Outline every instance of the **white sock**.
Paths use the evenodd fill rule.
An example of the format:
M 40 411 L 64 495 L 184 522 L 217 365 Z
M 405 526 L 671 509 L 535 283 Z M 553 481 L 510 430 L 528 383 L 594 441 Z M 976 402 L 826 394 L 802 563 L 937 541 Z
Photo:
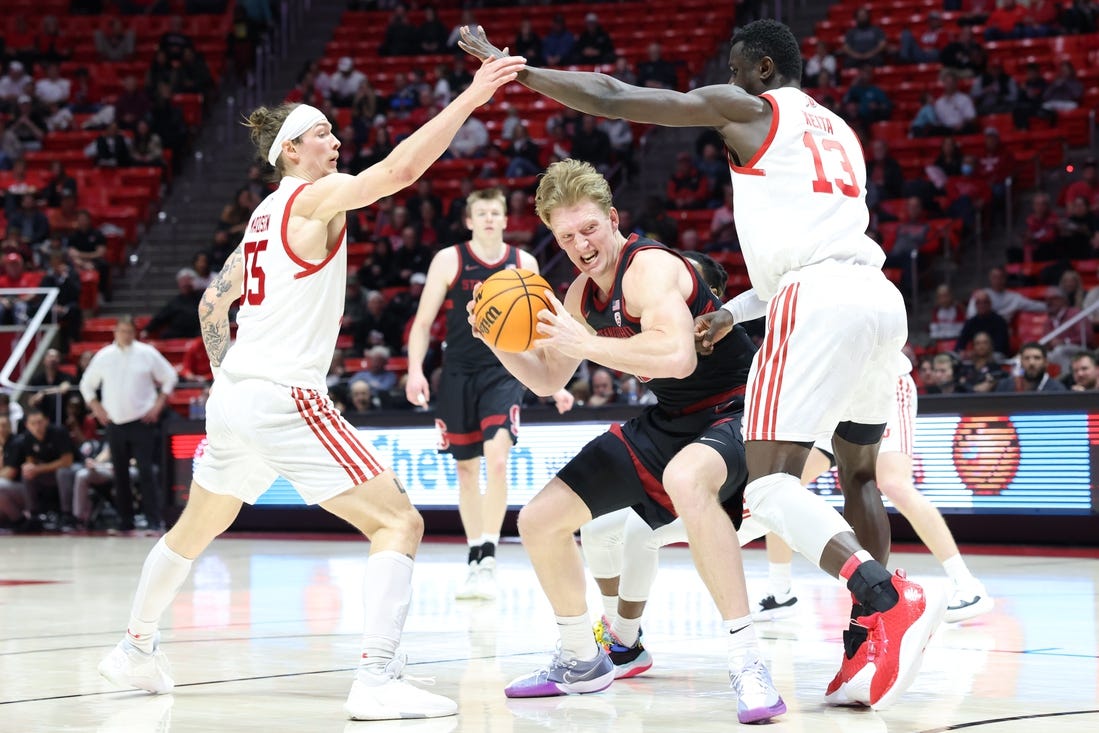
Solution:
M 492 534 L 485 533 L 481 537 L 480 544 L 490 543 L 494 545 L 498 545 L 499 543 L 500 533 Z
M 974 580 L 974 577 L 960 554 L 950 558 L 943 562 L 943 568 L 955 585 L 960 585 L 968 581 Z
M 601 652 L 595 641 L 587 612 L 579 616 L 569 617 L 556 616 L 561 640 L 563 657 L 568 658 L 573 658 L 585 661 L 594 659 Z
M 730 671 L 739 672 L 749 663 L 760 657 L 756 635 L 750 615 L 735 619 L 723 620 L 722 627 L 727 637 L 729 667 Z
M 617 619 L 618 595 L 601 595 L 603 607 L 603 615 L 609 625 L 613 626 Z
M 380 551 L 369 556 L 364 576 L 364 628 L 362 638 L 362 649 L 359 672 L 381 672 L 396 653 L 411 599 L 413 562 L 408 556 L 395 551 Z
M 768 570 L 769 587 L 771 592 L 776 598 L 789 594 L 791 590 L 792 563 L 769 563 Z
M 133 602 L 126 638 L 135 646 L 148 654 L 153 651 L 154 639 L 160 618 L 175 597 L 180 587 L 189 574 L 193 561 L 172 551 L 162 536 L 147 555 Z
M 626 647 L 632 647 L 634 643 L 638 640 L 641 623 L 641 618 L 629 619 L 621 617 L 614 623 L 614 630 L 615 634 Z

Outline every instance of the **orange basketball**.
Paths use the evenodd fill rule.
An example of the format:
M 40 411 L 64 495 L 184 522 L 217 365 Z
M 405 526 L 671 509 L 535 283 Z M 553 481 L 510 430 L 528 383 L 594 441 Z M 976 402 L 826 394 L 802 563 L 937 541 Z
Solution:
M 538 322 L 537 314 L 544 309 L 554 310 L 543 292 L 551 288 L 540 275 L 526 269 L 507 269 L 495 273 L 483 282 L 475 298 L 473 309 L 475 327 L 489 345 L 501 351 L 517 353 L 526 351 L 533 347 L 538 335 L 535 329 Z

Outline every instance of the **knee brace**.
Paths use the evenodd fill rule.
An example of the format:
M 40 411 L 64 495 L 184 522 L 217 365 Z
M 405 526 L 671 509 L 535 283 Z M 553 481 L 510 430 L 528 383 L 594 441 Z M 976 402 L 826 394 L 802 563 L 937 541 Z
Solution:
M 790 474 L 772 474 L 750 482 L 745 489 L 745 501 L 755 519 L 761 524 L 778 535 L 807 559 L 819 566 L 822 554 L 829 541 L 838 534 L 854 531 L 840 514 L 816 494 L 802 487 L 799 480 Z
M 621 574 L 625 523 L 628 514 L 633 514 L 633 510 L 628 508 L 597 517 L 580 527 L 582 551 L 593 577 L 601 579 L 617 577 Z

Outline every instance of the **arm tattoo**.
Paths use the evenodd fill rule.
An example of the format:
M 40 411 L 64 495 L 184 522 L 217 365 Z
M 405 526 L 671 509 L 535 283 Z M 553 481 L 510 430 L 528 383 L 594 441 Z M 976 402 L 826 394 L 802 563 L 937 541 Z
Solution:
M 398 477 L 394 477 L 394 482 L 398 490 L 402 494 L 408 494 L 402 482 Z
M 230 342 L 230 331 L 228 318 L 224 317 L 215 321 L 211 320 L 204 321 L 202 327 L 202 337 L 212 367 L 219 367 L 228 349 Z
M 215 319 L 214 314 L 218 304 L 226 297 L 233 285 L 232 273 L 241 259 L 241 249 L 238 247 L 226 262 L 222 270 L 214 279 L 200 302 L 200 319 L 202 326 L 202 336 L 212 367 L 219 367 L 228 349 L 230 342 L 230 332 L 228 315 Z

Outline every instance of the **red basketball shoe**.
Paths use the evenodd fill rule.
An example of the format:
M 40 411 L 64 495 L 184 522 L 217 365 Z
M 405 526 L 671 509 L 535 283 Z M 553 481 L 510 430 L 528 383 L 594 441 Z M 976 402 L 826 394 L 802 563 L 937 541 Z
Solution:
M 840 706 L 845 705 L 869 705 L 871 683 L 875 669 L 869 662 L 870 651 L 874 643 L 867 637 L 851 659 L 844 653 L 840 669 L 826 689 L 825 699 L 828 704 Z M 845 636 L 850 632 L 844 631 Z
M 927 642 L 944 617 L 948 598 L 943 590 L 934 585 L 926 588 L 907 580 L 903 570 L 897 570 L 891 580 L 900 597 L 898 603 L 887 611 L 858 618 L 857 622 L 868 626 L 869 637 L 866 643 L 867 667 L 873 670 L 866 703 L 878 710 L 888 707 L 912 684 L 919 670 Z M 849 680 L 847 687 L 847 696 L 862 695 Z

